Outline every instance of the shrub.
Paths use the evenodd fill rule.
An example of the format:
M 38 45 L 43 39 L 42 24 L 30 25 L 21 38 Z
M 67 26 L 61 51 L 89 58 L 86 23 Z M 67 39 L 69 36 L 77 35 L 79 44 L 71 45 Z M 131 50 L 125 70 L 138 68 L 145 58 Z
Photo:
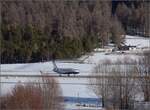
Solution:
M 13 89 L 11 93 L 3 97 L 3 99 L 0 104 L 1 110 L 9 110 L 13 109 L 18 110 L 63 110 L 62 101 L 62 97 L 61 99 L 60 93 L 61 93 L 57 84 L 56 85 L 56 80 L 51 78 L 43 78 L 37 83 L 31 83 L 31 82 L 27 84 L 17 84 Z

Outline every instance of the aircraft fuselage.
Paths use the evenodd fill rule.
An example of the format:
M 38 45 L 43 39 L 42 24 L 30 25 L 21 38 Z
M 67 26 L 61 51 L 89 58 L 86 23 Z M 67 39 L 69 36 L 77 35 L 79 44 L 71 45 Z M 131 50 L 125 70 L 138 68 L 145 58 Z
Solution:
M 66 75 L 75 74 L 79 74 L 79 71 L 76 70 L 71 68 L 54 68 L 53 71 L 61 75 L 62 74 L 68 74 Z

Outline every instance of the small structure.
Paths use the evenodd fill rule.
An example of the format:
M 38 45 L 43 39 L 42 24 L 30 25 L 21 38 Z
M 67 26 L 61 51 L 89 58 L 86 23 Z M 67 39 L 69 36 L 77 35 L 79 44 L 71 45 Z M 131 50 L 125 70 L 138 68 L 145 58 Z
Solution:
M 129 50 L 135 48 L 136 48 L 136 46 L 124 45 L 123 46 L 119 46 L 118 49 L 119 50 L 123 50 L 124 51 Z

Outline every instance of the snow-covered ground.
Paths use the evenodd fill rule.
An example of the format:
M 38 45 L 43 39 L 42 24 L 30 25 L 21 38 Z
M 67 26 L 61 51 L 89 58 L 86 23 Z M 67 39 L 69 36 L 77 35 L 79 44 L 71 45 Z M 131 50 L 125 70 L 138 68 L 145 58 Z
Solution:
M 138 55 L 132 54 L 118 54 L 120 55 L 113 54 L 105 55 L 105 52 L 94 52 L 87 57 L 86 58 L 87 55 L 84 56 L 78 59 L 81 60 L 83 57 L 84 59 L 83 63 L 78 63 L 68 62 L 58 61 L 56 62 L 58 67 L 69 68 L 74 68 L 79 70 L 80 72 L 81 73 L 77 75 L 87 75 L 91 74 L 93 67 L 100 61 L 107 59 L 114 60 L 121 59 L 126 57 L 127 58 L 137 59 Z M 89 89 L 87 85 L 86 85 L 89 81 L 88 79 L 76 78 L 61 78 L 61 77 L 57 79 L 59 81 L 61 89 L 62 89 L 63 96 L 72 97 L 81 97 L 92 98 L 97 97 L 95 93 L 91 90 Z M 20 64 L 1 64 L 0 67 L 1 71 L 0 73 L 3 74 L 26 74 L 30 75 L 33 74 L 37 74 L 35 75 L 41 74 L 40 71 L 46 72 L 50 75 L 51 74 L 57 74 L 52 71 L 53 67 L 53 66 L 51 61 L 47 62 L 32 63 Z M 21 82 L 32 81 L 37 80 L 34 78 L 23 78 L 15 77 L 17 78 L 7 77 L 1 77 L 1 82 L 9 82 L 11 83 L 2 83 L 1 86 L 0 91 L 1 95 L 3 95 L 9 93 L 14 86 L 16 84 L 10 82 Z M 135 45 L 140 48 L 145 48 L 145 47 L 149 48 L 150 46 L 150 39 L 148 38 L 128 36 L 127 34 L 125 42 L 128 45 Z M 86 83 L 85 85 L 82 83 Z M 82 85 L 80 84 L 81 82 L 82 84 Z
M 131 45 L 136 46 L 139 48 L 141 48 L 150 47 L 150 38 L 145 38 L 137 36 L 133 36 L 127 35 L 126 36 L 125 44 L 127 45 Z
M 57 74 L 52 71 L 53 67 L 51 60 L 50 62 L 37 63 L 23 64 L 5 64 L 1 65 L 1 74 L 19 74 L 36 75 L 34 74 L 38 75 L 42 74 L 39 72 L 42 71 L 49 74 Z M 61 63 L 58 61 L 56 62 L 58 67 L 69 68 L 75 68 L 79 70 L 80 72 L 81 73 L 77 75 L 87 75 L 91 74 L 92 70 L 96 63 L 97 63 L 101 60 L 109 59 L 112 60 L 116 60 L 121 58 L 130 57 L 134 59 L 136 58 L 135 55 L 105 55 L 105 53 L 95 53 L 83 62 L 85 62 L 85 64 L 75 63 Z M 80 85 L 80 83 L 88 83 L 88 81 L 87 79 L 79 78 L 60 78 L 62 77 L 58 78 L 59 83 L 62 83 L 61 86 L 63 93 L 64 96 L 72 96 L 77 97 L 77 93 L 78 94 L 83 97 L 96 97 L 96 96 L 91 90 L 90 91 L 86 85 Z M 21 82 L 34 80 L 31 78 L 21 78 L 17 77 L 15 78 L 9 77 L 5 77 L 7 78 L 1 78 L 1 81 L 4 82 Z M 1 94 L 6 94 L 14 84 L 10 83 L 5 83 L 7 84 L 1 84 Z M 70 84 L 65 84 L 68 83 Z M 73 82 L 73 86 L 72 84 Z M 34 79 L 35 81 L 35 78 Z

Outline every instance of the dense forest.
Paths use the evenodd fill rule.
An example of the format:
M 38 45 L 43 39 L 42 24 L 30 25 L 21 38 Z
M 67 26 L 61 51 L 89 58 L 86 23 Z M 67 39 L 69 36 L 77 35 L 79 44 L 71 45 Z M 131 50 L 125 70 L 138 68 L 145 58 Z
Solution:
M 116 14 L 118 18 L 121 22 L 126 33 L 127 34 L 134 35 L 138 35 L 146 37 L 150 37 L 150 1 L 146 0 L 127 0 L 124 2 L 117 2 L 113 3 L 114 8 L 112 12 Z
M 8 1 L 2 0 L 0 3 L 1 14 L 0 27 L 1 32 L 0 37 L 0 46 L 1 48 L 0 53 L 1 59 L 1 63 L 12 63 L 33 62 L 50 60 L 53 53 L 58 58 L 74 58 L 91 51 L 96 47 L 102 47 L 112 42 L 118 47 L 122 45 L 124 41 L 124 34 L 140 34 L 147 37 L 150 35 L 149 30 L 149 21 L 148 17 L 149 15 L 149 11 L 147 8 L 150 2 L 128 2 L 130 3 L 123 2 L 119 2 L 100 0 L 71 0 L 58 0 L 50 1 L 46 0 L 42 1 L 30 0 L 16 0 Z

